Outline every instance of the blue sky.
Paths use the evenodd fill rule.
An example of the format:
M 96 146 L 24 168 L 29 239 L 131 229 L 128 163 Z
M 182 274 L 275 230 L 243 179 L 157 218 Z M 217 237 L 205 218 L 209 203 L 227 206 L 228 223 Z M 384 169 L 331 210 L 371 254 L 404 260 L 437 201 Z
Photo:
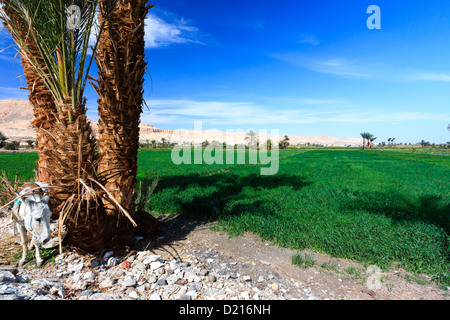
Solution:
M 146 22 L 146 50 L 149 74 L 145 86 L 145 95 L 149 109 L 142 116 L 142 122 L 168 129 L 193 129 L 193 120 L 203 120 L 203 129 L 256 129 L 279 129 L 281 134 L 306 135 L 326 135 L 338 137 L 359 137 L 359 132 L 368 131 L 378 136 L 378 143 L 394 136 L 398 142 L 417 142 L 423 139 L 437 143 L 450 141 L 450 133 L 447 129 L 450 119 L 450 3 L 442 1 L 328 0 L 305 1 L 227 0 L 157 0 Z M 14 50 L 8 49 L 0 54 L 0 98 L 26 98 L 26 94 L 18 89 L 24 82 L 19 58 L 13 59 Z M 381 10 L 381 30 L 368 30 L 366 23 L 370 15 L 366 11 L 370 5 L 378 5 Z M 96 119 L 96 97 L 93 89 L 86 91 L 90 117 Z M 7 33 L 3 30 L 0 34 L 0 46 L 4 48 L 10 43 Z

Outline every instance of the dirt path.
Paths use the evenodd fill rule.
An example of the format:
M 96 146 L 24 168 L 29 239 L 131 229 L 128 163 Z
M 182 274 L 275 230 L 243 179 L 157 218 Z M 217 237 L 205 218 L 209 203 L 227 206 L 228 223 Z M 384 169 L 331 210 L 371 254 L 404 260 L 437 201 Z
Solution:
M 262 269 L 267 270 L 283 278 L 287 278 L 299 284 L 301 288 L 322 299 L 392 300 L 450 300 L 449 290 L 442 290 L 427 277 L 413 275 L 401 270 L 392 270 L 378 274 L 373 272 L 365 266 L 349 260 L 332 258 L 323 254 L 307 251 L 300 252 L 313 258 L 315 266 L 307 268 L 297 266 L 292 264 L 292 256 L 298 252 L 261 241 L 257 235 L 247 233 L 240 237 L 230 237 L 223 232 L 211 231 L 211 225 L 198 225 L 186 223 L 177 219 L 166 218 L 161 218 L 162 224 L 162 234 L 157 243 L 152 245 L 153 250 L 163 256 L 180 257 L 183 253 L 192 251 L 201 252 L 213 248 L 218 252 L 221 260 L 232 262 L 238 262 L 251 266 L 246 272 L 252 274 L 252 269 L 256 270 L 252 277 L 257 278 L 257 271 Z M 379 280 L 375 283 L 369 280 Z

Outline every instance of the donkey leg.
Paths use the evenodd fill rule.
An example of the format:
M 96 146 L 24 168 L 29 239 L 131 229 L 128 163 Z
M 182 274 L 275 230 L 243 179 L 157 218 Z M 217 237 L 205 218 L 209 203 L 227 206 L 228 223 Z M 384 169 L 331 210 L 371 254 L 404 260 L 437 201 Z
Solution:
M 40 253 L 40 248 L 38 243 L 33 237 L 33 243 L 35 248 L 36 262 L 37 266 L 40 267 L 42 266 L 43 262 L 43 260 Z
M 25 228 L 22 224 L 16 223 L 16 225 L 18 228 L 21 238 L 21 242 L 23 250 L 22 257 L 20 261 L 19 262 L 19 267 L 21 267 L 25 264 L 28 253 L 28 248 L 27 244 L 28 240 L 27 236 L 27 232 Z

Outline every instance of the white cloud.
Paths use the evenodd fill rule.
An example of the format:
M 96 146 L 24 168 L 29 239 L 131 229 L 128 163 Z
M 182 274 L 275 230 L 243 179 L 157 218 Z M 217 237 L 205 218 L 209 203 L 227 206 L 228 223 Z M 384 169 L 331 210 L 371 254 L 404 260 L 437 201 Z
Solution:
M 250 126 L 255 125 L 309 124 L 318 123 L 346 123 L 353 124 L 376 123 L 396 123 L 405 121 L 428 120 L 434 120 L 441 121 L 449 115 L 418 112 L 386 112 L 386 110 L 365 110 L 361 108 L 350 108 L 340 105 L 338 109 L 331 100 L 327 100 L 313 99 L 300 99 L 297 107 L 283 108 L 261 105 L 251 102 L 202 101 L 161 99 L 147 102 L 151 113 L 144 112 L 142 123 L 150 123 L 157 126 L 161 124 L 168 126 L 176 127 L 181 123 L 187 123 L 196 120 L 202 120 L 209 125 L 217 126 L 230 125 Z
M 173 22 L 169 23 L 152 13 L 150 13 L 145 21 L 145 42 L 147 48 L 164 47 L 174 44 L 193 43 L 202 44 L 197 38 L 199 30 L 195 27 L 190 25 L 184 18 L 177 19 Z
M 166 47 L 175 44 L 182 44 L 189 43 L 204 44 L 198 40 L 199 36 L 199 29 L 191 25 L 188 21 L 183 18 L 172 18 L 173 15 L 159 10 L 157 14 L 164 16 L 165 20 L 154 13 L 149 13 L 145 21 L 145 48 L 149 48 Z M 90 45 L 94 46 L 96 42 L 99 27 L 95 26 L 92 31 L 90 39 Z M 96 17 L 95 22 L 99 19 Z M 167 20 L 172 22 L 165 21 Z

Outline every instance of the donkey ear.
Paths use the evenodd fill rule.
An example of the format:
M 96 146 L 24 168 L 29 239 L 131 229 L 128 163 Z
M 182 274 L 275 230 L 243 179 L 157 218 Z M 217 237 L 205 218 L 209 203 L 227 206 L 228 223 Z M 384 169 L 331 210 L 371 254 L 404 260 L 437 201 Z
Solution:
M 44 201 L 46 203 L 50 202 L 49 201 L 49 193 L 48 195 L 47 193 L 42 196 L 42 201 Z

